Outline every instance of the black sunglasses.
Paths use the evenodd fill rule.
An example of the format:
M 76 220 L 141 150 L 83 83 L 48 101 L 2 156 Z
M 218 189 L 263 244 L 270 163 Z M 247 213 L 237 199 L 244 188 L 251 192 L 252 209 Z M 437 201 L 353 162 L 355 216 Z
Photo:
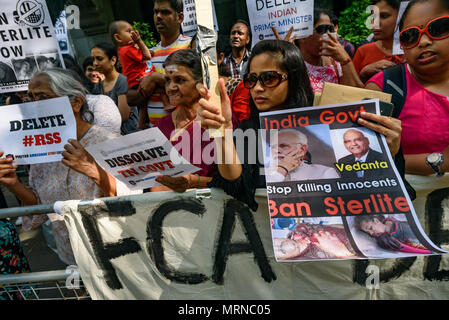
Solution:
M 332 25 L 324 24 L 320 24 L 322 25 L 318 25 L 315 29 L 316 33 L 320 35 L 323 35 L 329 31 L 329 32 L 334 33 L 334 26 Z
M 259 80 L 263 87 L 267 87 L 270 88 L 278 86 L 282 81 L 288 78 L 286 74 L 283 74 L 277 71 L 264 71 L 258 75 L 255 73 L 245 74 L 243 80 L 245 88 L 250 89 L 254 88 Z

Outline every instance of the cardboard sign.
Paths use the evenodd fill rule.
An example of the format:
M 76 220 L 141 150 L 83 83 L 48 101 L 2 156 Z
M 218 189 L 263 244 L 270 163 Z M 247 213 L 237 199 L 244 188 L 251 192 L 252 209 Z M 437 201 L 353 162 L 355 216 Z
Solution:
M 165 175 L 177 177 L 196 172 L 200 169 L 192 165 L 179 155 L 177 151 L 158 128 L 151 128 L 146 130 L 138 132 L 100 143 L 86 148 L 86 149 L 104 169 L 119 180 L 126 184 L 129 189 L 134 190 L 143 189 L 159 185 L 155 180 L 156 176 Z
M 368 98 L 374 99 L 378 99 L 385 102 L 391 102 L 392 95 L 383 92 L 348 86 L 325 82 L 321 95 L 316 95 L 315 93 L 314 105 L 327 105 L 332 104 L 359 101 Z
M 432 243 L 421 227 L 402 179 L 396 168 L 384 136 L 357 124 L 357 117 L 362 112 L 380 114 L 379 100 L 369 100 L 351 103 L 260 113 L 261 128 L 268 130 L 278 130 L 264 141 L 265 171 L 275 253 L 277 261 L 303 261 L 327 259 L 398 258 L 447 253 Z
M 31 77 L 36 71 L 51 67 L 58 66 L 64 67 L 62 57 L 45 0 L 0 0 L 0 93 L 13 92 L 27 90 L 29 81 Z
M 292 36 L 297 35 L 297 38 L 304 38 L 313 34 L 313 29 L 314 23 L 313 18 L 314 0 L 292 1 L 255 0 L 246 0 L 251 28 L 253 36 L 252 41 L 253 47 L 258 41 L 268 39 L 276 39 L 271 27 L 275 27 L 282 37 L 293 25 L 294 29 Z
M 0 150 L 4 151 L 5 157 L 12 157 L 15 163 L 19 165 L 42 163 L 60 161 L 62 158 L 61 154 L 64 150 L 64 145 L 67 144 L 69 139 L 76 139 L 76 123 L 70 102 L 67 97 L 61 97 L 59 98 L 0 107 Z

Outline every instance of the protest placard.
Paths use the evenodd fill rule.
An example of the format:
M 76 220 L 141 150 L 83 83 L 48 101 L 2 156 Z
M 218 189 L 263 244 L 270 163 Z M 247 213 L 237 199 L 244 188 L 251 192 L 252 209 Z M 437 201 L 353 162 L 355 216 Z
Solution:
M 313 27 L 314 23 L 313 18 L 314 0 L 274 1 L 276 0 L 246 0 L 247 5 L 252 34 L 252 47 L 260 40 L 272 39 L 276 39 L 271 27 L 275 27 L 282 37 L 293 25 L 294 31 L 292 35 L 296 35 L 299 38 L 304 38 L 313 34 Z
M 409 1 L 402 1 L 399 8 L 397 20 L 395 29 L 393 45 L 393 49 L 392 54 L 395 55 L 400 55 L 404 54 L 399 41 L 400 30 L 399 29 L 399 23 L 409 3 Z
M 177 177 L 196 172 L 201 169 L 194 166 L 184 159 L 172 145 L 158 128 L 151 128 L 149 129 L 106 141 L 86 148 L 86 149 L 104 169 L 119 180 L 126 184 L 131 190 L 137 190 L 152 187 L 160 184 L 154 180 L 158 175 L 165 175 Z
M 17 165 L 33 164 L 60 161 L 62 158 L 61 154 L 64 150 L 64 145 L 67 144 L 69 139 L 76 139 L 76 123 L 70 102 L 67 97 L 62 97 L 47 100 L 4 106 L 0 107 L 0 150 L 4 151 L 5 157 L 12 157 Z
M 181 26 L 182 28 L 183 34 L 192 37 L 197 33 L 197 22 L 195 4 L 195 0 L 183 0 L 184 8 L 184 19 Z M 213 0 L 211 0 L 213 16 L 214 30 L 218 32 L 219 30 L 218 23 L 216 15 L 215 6 Z
M 393 258 L 446 253 L 431 242 L 420 225 L 408 194 L 391 156 L 384 136 L 358 125 L 357 118 L 362 111 L 379 114 L 379 100 L 367 100 L 345 104 L 261 113 L 260 122 L 263 129 L 277 130 L 263 142 L 265 161 L 267 189 L 275 254 L 278 261 L 294 261 L 324 259 Z
M 55 66 L 64 66 L 52 23 L 45 0 L 0 0 L 0 37 L 1 41 L 0 48 L 0 93 L 13 92 L 27 90 L 29 80 L 35 71 Z
M 61 54 L 69 54 L 69 42 L 67 26 L 66 12 L 64 9 L 60 14 L 57 20 L 56 20 L 54 28 L 56 37 L 59 47 Z

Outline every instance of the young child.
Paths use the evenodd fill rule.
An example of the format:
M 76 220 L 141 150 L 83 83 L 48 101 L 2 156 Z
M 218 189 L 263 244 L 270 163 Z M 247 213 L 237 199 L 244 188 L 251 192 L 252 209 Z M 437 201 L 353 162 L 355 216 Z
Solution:
M 119 20 L 111 23 L 109 29 L 113 42 L 117 45 L 119 58 L 121 62 L 123 70 L 122 71 L 123 75 L 127 77 L 128 84 L 130 88 L 136 88 L 139 84 L 140 79 L 155 72 L 155 69 L 151 62 L 152 54 L 138 34 L 128 22 Z

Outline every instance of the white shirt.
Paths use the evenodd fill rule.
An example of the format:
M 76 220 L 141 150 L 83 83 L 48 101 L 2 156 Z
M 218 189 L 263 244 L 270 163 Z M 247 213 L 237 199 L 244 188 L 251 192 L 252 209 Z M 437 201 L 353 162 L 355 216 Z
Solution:
M 316 164 L 311 164 L 311 165 L 303 163 L 301 166 L 296 168 L 289 173 L 286 177 L 280 173 L 276 171 L 272 173 L 268 174 L 266 178 L 267 182 L 297 181 L 306 180 L 332 179 L 339 178 L 339 176 L 337 172 L 334 168 Z

